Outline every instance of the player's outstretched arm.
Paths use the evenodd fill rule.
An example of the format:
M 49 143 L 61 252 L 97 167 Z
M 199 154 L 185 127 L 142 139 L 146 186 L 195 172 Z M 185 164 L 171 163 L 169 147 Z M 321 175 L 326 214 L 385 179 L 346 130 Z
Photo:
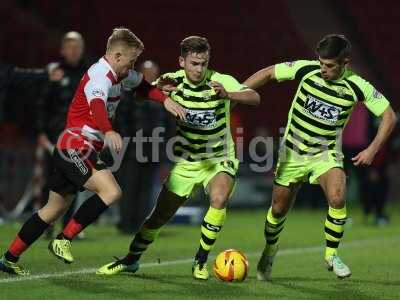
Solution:
M 230 100 L 231 102 L 250 105 L 258 105 L 260 102 L 260 95 L 255 91 L 253 89 L 247 88 L 243 90 L 234 92 L 228 92 L 221 83 L 220 83 L 216 81 L 212 81 L 208 83 L 216 92 L 221 98 L 225 98 Z
M 227 93 L 227 97 L 231 102 L 239 104 L 254 105 L 259 105 L 260 103 L 260 95 L 255 91 L 251 89 L 247 89 L 242 91 L 236 92 L 229 92 Z
M 186 112 L 184 108 L 176 102 L 167 96 L 161 89 L 156 86 L 152 85 L 144 79 L 142 79 L 139 85 L 135 89 L 136 95 L 135 99 L 138 100 L 149 99 L 156 102 L 162 103 L 165 109 L 170 113 L 176 117 L 180 118 L 181 120 L 185 120 Z
M 394 128 L 397 121 L 397 117 L 390 105 L 382 114 L 382 119 L 380 124 L 376 135 L 374 139 L 368 147 L 356 156 L 351 159 L 356 166 L 361 165 L 370 165 L 372 162 L 377 152 L 378 152 L 389 137 Z
M 275 70 L 274 72 L 275 66 L 273 65 L 266 68 L 260 70 L 251 76 L 243 82 L 243 86 L 244 85 L 252 89 L 256 89 L 262 86 L 268 82 L 276 79 L 275 76 Z

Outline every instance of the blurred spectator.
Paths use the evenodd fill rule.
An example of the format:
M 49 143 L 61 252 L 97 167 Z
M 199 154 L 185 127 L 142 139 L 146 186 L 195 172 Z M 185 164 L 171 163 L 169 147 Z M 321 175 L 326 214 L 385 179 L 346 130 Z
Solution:
M 60 53 L 61 57 L 59 61 L 50 63 L 47 68 L 50 70 L 58 70 L 63 73 L 63 78 L 57 82 L 52 82 L 43 89 L 37 104 L 37 116 L 38 144 L 46 150 L 43 159 L 43 170 L 44 184 L 41 196 L 39 200 L 39 207 L 43 206 L 48 198 L 49 191 L 47 183 L 53 167 L 53 162 L 51 158 L 52 152 L 59 136 L 64 129 L 68 110 L 70 104 L 81 79 L 88 67 L 83 58 L 84 50 L 84 41 L 82 35 L 77 32 L 72 31 L 65 34 L 62 39 Z M 67 222 L 74 210 L 74 204 L 72 204 L 69 210 L 64 217 L 64 223 Z M 49 230 L 48 237 L 50 238 L 53 230 Z
M 19 168 L 26 157 L 21 157 L 21 152 L 19 150 L 28 148 L 27 144 L 21 145 L 21 133 L 19 129 L 23 127 L 22 122 L 17 122 L 18 126 L 10 122 L 10 120 L 20 120 L 32 113 L 28 105 L 32 103 L 31 99 L 38 95 L 42 87 L 46 85 L 49 81 L 57 81 L 61 79 L 64 73 L 56 68 L 51 70 L 32 68 L 23 68 L 5 64 L 0 64 L 0 135 L 2 138 L 0 156 L 5 159 L 9 153 L 8 160 L 2 160 L 0 166 L 2 178 L 2 187 L 8 187 L 2 189 L 0 196 L 0 203 L 6 207 L 6 211 L 15 208 L 20 198 L 20 193 L 26 186 L 26 173 Z M 17 166 L 18 171 L 16 177 L 14 171 Z M 25 170 L 30 167 L 29 164 L 25 164 Z M 5 176 L 2 174 L 12 174 L 15 176 Z M 18 115 L 20 117 L 14 118 Z
M 396 145 L 395 133 L 392 137 L 376 156 L 371 166 L 354 166 L 351 159 L 367 147 L 370 142 L 376 135 L 380 120 L 375 118 L 369 114 L 364 105 L 358 104 L 355 108 L 351 118 L 343 134 L 343 149 L 345 157 L 345 168 L 347 173 L 351 169 L 358 181 L 358 196 L 363 208 L 364 220 L 364 224 L 372 224 L 380 226 L 385 225 L 389 222 L 388 216 L 385 211 L 390 183 L 390 179 L 388 175 L 388 167 L 394 156 Z
M 151 101 L 137 102 L 132 101 L 130 97 L 123 95 L 117 111 L 118 117 L 115 124 L 118 132 L 124 137 L 138 137 L 138 141 L 132 141 L 131 138 L 120 168 L 116 174 L 117 180 L 124 192 L 120 202 L 120 222 L 117 226 L 121 232 L 129 234 L 136 232 L 145 219 L 150 213 L 154 205 L 155 197 L 152 197 L 155 183 L 157 183 L 161 165 L 165 160 L 165 147 L 166 137 L 172 136 L 171 131 L 175 127 L 174 121 L 163 109 L 160 105 Z M 139 66 L 138 71 L 144 74 L 144 78 L 150 83 L 157 79 L 160 73 L 158 65 L 151 61 L 145 61 Z M 160 135 L 163 139 L 165 143 L 160 143 L 153 149 L 153 144 L 148 140 L 140 139 L 139 136 L 146 137 L 151 137 L 157 127 L 162 127 L 164 131 Z M 139 158 L 147 158 L 146 163 Z
M 53 81 L 57 81 L 61 79 L 63 74 L 56 68 L 50 70 L 42 69 L 22 68 L 4 64 L 0 64 L 0 125 L 4 120 L 4 106 L 6 99 L 12 98 L 7 95 L 12 91 L 28 91 L 28 94 L 35 94 L 35 90 L 36 91 L 49 80 Z
M 390 187 L 390 180 L 388 172 L 388 167 L 394 160 L 399 149 L 398 150 L 399 137 L 394 133 L 392 137 L 376 156 L 367 174 L 368 178 L 368 184 L 361 189 L 366 189 L 366 206 L 364 211 L 367 222 L 371 223 L 370 219 L 372 216 L 372 224 L 379 226 L 387 225 L 389 221 L 389 217 L 385 209 L 388 199 L 388 194 Z M 370 116 L 369 127 L 369 135 L 371 141 L 376 134 L 379 126 L 379 120 Z
M 369 185 L 369 176 L 370 166 L 354 166 L 351 159 L 366 148 L 368 147 L 370 141 L 369 124 L 369 113 L 363 104 L 359 103 L 354 107 L 352 115 L 343 133 L 343 142 L 344 164 L 347 175 L 351 172 L 353 173 L 349 180 L 353 180 L 355 177 L 358 184 L 358 198 L 363 208 L 364 215 L 367 216 L 370 212 L 370 199 L 368 195 L 368 191 L 365 187 Z

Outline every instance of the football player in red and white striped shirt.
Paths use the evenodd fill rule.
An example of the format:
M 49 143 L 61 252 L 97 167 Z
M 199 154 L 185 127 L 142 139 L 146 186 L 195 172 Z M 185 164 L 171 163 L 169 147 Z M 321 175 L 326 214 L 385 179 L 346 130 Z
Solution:
M 55 168 L 49 183 L 50 191 L 48 203 L 28 220 L 24 224 L 9 248 L 0 261 L 0 270 L 13 274 L 24 275 L 30 273 L 16 263 L 20 256 L 32 243 L 36 241 L 49 226 L 62 216 L 71 203 L 72 197 L 77 191 L 86 189 L 96 194 L 84 202 L 60 234 L 49 245 L 49 250 L 58 258 L 67 263 L 73 263 L 73 258 L 71 251 L 71 240 L 82 230 L 97 219 L 107 208 L 121 197 L 121 190 L 112 173 L 98 156 L 100 151 L 104 146 L 109 147 L 111 151 L 119 152 L 122 147 L 122 138 L 112 127 L 110 120 L 114 117 L 120 98 L 122 90 L 132 90 L 155 101 L 162 102 L 167 111 L 180 118 L 185 119 L 185 111 L 181 106 L 166 96 L 161 91 L 144 80 L 142 74 L 133 70 L 134 64 L 144 48 L 143 43 L 127 28 L 116 28 L 108 40 L 106 54 L 85 73 L 77 90 L 68 112 L 66 128 L 59 138 L 53 157 Z

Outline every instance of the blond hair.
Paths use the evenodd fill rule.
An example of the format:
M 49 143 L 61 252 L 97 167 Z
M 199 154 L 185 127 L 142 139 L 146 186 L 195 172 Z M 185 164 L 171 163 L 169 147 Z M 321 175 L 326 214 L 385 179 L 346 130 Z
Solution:
M 144 49 L 144 45 L 142 41 L 130 30 L 126 28 L 122 27 L 118 27 L 120 28 L 114 28 L 112 33 L 107 42 L 107 52 L 111 50 L 115 45 L 120 45 L 122 44 L 129 47 L 136 48 L 142 50 Z

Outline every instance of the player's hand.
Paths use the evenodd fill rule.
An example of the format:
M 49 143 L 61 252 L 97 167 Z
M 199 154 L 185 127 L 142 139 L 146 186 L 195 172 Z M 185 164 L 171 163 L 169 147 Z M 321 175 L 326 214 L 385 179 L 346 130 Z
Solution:
M 376 153 L 376 151 L 370 148 L 367 148 L 359 153 L 354 157 L 350 160 L 352 160 L 354 165 L 357 166 L 364 165 L 368 166 L 371 165 Z
M 177 89 L 178 82 L 174 79 L 169 77 L 163 77 L 159 79 L 157 83 L 157 88 L 158 88 L 164 92 L 166 94 L 168 94 L 173 91 L 176 91 Z
M 163 104 L 166 110 L 172 114 L 176 117 L 178 117 L 180 120 L 185 121 L 186 117 L 186 110 L 180 105 L 176 102 L 171 99 L 172 98 L 167 97 Z
M 227 92 L 222 84 L 216 81 L 211 81 L 207 84 L 210 86 L 215 90 L 216 94 L 222 98 L 229 98 L 229 96 L 228 92 Z
M 53 82 L 56 82 L 61 80 L 64 76 L 64 71 L 60 68 L 55 68 L 50 70 L 49 71 L 49 80 Z
M 122 140 L 121 136 L 116 132 L 112 130 L 107 132 L 106 132 L 104 140 L 105 145 L 112 149 L 113 150 L 118 153 L 122 148 L 123 143 Z
M 54 150 L 54 146 L 50 141 L 47 136 L 47 135 L 42 133 L 38 135 L 38 139 L 37 141 L 39 145 L 51 154 L 52 154 Z

